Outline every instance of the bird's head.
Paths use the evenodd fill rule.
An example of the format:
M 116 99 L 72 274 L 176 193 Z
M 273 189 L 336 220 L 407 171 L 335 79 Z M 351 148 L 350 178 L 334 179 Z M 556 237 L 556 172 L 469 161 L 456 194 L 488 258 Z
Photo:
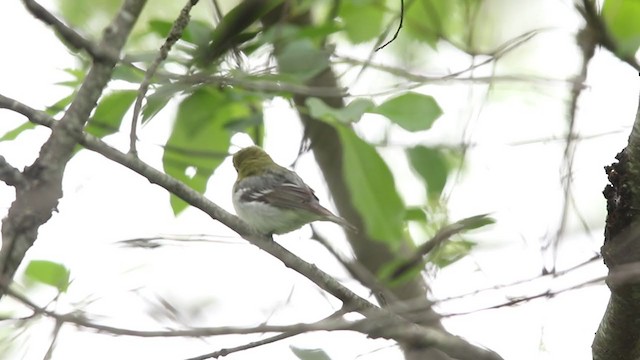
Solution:
M 238 174 L 238 180 L 251 176 L 260 175 L 267 170 L 278 166 L 264 150 L 256 146 L 252 146 L 240 150 L 233 155 L 233 164 Z

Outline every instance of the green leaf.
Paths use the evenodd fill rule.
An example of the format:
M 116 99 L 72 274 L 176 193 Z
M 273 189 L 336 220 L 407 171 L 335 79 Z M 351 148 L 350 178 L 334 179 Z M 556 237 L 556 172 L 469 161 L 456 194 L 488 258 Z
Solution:
M 46 113 L 51 116 L 54 116 L 64 111 L 74 98 L 76 94 L 75 92 L 70 95 L 58 101 L 52 105 L 47 107 L 45 110 Z
M 615 39 L 618 55 L 625 56 L 634 56 L 640 46 L 640 2 L 636 0 L 606 0 L 603 6 L 602 15 L 612 36 Z
M 424 223 L 428 222 L 427 221 L 427 215 L 424 209 L 423 208 L 413 207 L 408 207 L 406 210 L 405 216 L 405 220 L 408 221 L 416 221 Z
M 294 346 L 290 346 L 290 348 L 295 355 L 301 360 L 331 360 L 331 358 L 327 355 L 325 351 L 321 349 L 307 349 L 299 348 Z
M 0 138 L 0 142 L 5 141 L 10 141 L 16 139 L 20 134 L 26 130 L 32 129 L 36 126 L 35 124 L 28 121 L 11 130 L 6 133 L 1 137 Z
M 489 225 L 493 224 L 496 222 L 494 218 L 491 217 L 486 214 L 478 215 L 463 219 L 456 223 L 459 224 L 463 227 L 462 231 L 466 231 L 480 228 Z
M 241 2 L 227 13 L 220 21 L 211 35 L 208 48 L 202 56 L 201 64 L 207 65 L 218 58 L 232 48 L 241 44 L 247 37 L 242 34 L 247 32 L 252 25 L 282 3 L 284 0 L 273 0 L 269 1 L 255 0 L 249 0 Z
M 172 94 L 165 92 L 161 92 L 157 91 L 152 94 L 146 97 L 146 101 L 142 108 L 141 113 L 141 123 L 144 124 L 150 120 L 166 106 L 171 98 Z
M 440 268 L 443 268 L 461 259 L 469 254 L 469 253 L 477 244 L 474 242 L 466 240 L 454 240 L 446 242 L 429 253 L 428 260 Z
M 153 33 L 157 35 L 162 38 L 166 38 L 166 37 L 169 33 L 172 27 L 172 22 L 166 20 L 158 19 L 153 19 L 148 22 L 149 30 Z
M 139 69 L 130 67 L 129 65 L 124 65 L 120 64 L 115 67 L 113 72 L 112 79 L 115 80 L 121 80 L 136 84 L 138 84 L 142 82 L 144 78 L 144 72 Z
M 406 150 L 409 160 L 411 166 L 423 180 L 426 186 L 427 193 L 429 200 L 437 200 L 441 194 L 447 181 L 449 169 L 449 165 L 445 156 L 441 151 L 421 146 L 417 146 Z
M 73 77 L 73 80 L 66 81 L 54 83 L 57 85 L 67 86 L 72 88 L 74 89 L 80 86 L 84 80 L 84 78 L 86 74 L 86 70 L 84 69 L 74 69 L 68 68 L 63 70 L 65 72 Z
M 383 33 L 383 22 L 385 5 L 385 1 L 371 0 L 361 0 L 357 1 L 342 1 L 339 14 L 344 23 L 344 29 L 349 40 L 355 44 L 364 42 L 375 39 Z
M 204 87 L 198 89 L 182 101 L 178 109 L 173 129 L 164 151 L 163 162 L 165 172 L 170 175 L 185 183 L 200 193 L 204 193 L 208 180 L 215 170 L 227 156 L 231 133 L 226 127 L 231 123 L 256 116 L 255 112 L 260 110 L 260 102 L 254 97 L 241 92 L 230 89 L 222 89 L 215 87 Z M 171 200 L 171 206 L 176 215 L 187 207 L 187 203 L 172 195 Z
M 310 39 L 302 39 L 288 43 L 278 55 L 278 61 L 280 73 L 292 75 L 302 81 L 309 79 L 326 69 L 329 65 L 328 53 L 324 50 L 319 49 Z
M 69 286 L 70 272 L 64 265 L 46 260 L 33 260 L 29 262 L 25 271 L 25 275 L 30 279 L 34 281 L 55 287 L 61 292 L 65 292 Z
M 210 41 L 213 28 L 206 22 L 196 19 L 192 19 L 182 33 L 181 39 L 192 44 L 199 45 L 205 45 Z M 149 29 L 160 37 L 165 38 L 169 35 L 174 22 L 158 19 L 153 20 L 149 21 Z
M 116 91 L 105 96 L 100 100 L 93 115 L 89 120 L 85 129 L 86 132 L 100 138 L 118 131 L 124 116 L 133 103 L 138 93 L 133 90 L 123 90 L 121 91 Z
M 382 266 L 378 272 L 377 277 L 390 287 L 394 287 L 405 283 L 415 278 L 424 270 L 427 263 L 426 258 L 416 263 L 410 265 L 413 265 L 406 268 L 406 259 L 401 258 L 397 258 L 382 265 Z M 402 269 L 402 271 L 398 271 L 398 269 Z
M 400 34 L 413 39 L 427 43 L 431 47 L 435 48 L 439 38 L 443 38 L 460 48 L 465 49 L 469 47 L 469 32 L 475 30 L 472 25 L 482 1 L 472 0 L 430 0 L 424 1 L 405 2 L 406 4 L 403 30 Z
M 321 100 L 317 98 L 307 98 L 306 103 L 310 113 L 314 118 L 328 120 L 334 120 L 343 123 L 357 122 L 365 112 L 372 110 L 376 106 L 370 100 L 364 99 L 356 99 L 343 108 L 336 109 L 327 105 Z
M 426 130 L 430 128 L 435 120 L 442 114 L 442 111 L 433 97 L 413 92 L 410 92 L 388 100 L 371 111 L 371 112 L 383 115 L 396 124 L 409 131 L 415 131 Z
M 354 205 L 363 219 L 366 231 L 373 239 L 390 244 L 400 244 L 404 238 L 404 227 L 405 207 L 397 191 L 392 174 L 387 165 L 377 152 L 375 148 L 358 137 L 351 128 L 336 123 L 335 127 L 338 131 L 343 149 L 343 171 Z

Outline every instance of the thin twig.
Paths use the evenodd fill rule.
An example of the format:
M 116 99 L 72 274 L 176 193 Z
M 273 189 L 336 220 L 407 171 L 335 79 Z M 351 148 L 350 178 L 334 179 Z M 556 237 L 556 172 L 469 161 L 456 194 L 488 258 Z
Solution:
M 268 344 L 288 338 L 298 335 L 302 333 L 296 329 L 291 331 L 281 333 L 274 336 L 252 342 L 231 348 L 222 349 L 209 353 L 186 359 L 184 360 L 203 360 L 211 358 L 216 358 L 226 356 L 233 353 L 246 350 Z M 344 313 L 344 311 L 340 310 L 320 321 L 329 321 L 341 317 Z
M 151 80 L 161 63 L 167 58 L 168 54 L 172 47 L 181 37 L 183 32 L 190 20 L 190 12 L 193 6 L 197 4 L 199 0 L 188 0 L 177 19 L 174 22 L 170 32 L 164 43 L 161 47 L 157 56 L 146 72 L 144 78 L 139 87 L 132 118 L 130 137 L 130 148 L 129 152 L 134 155 L 137 155 L 136 143 L 137 139 L 137 127 L 138 119 L 142 106 L 142 102 L 148 90 Z
M 376 52 L 384 48 L 391 43 L 396 40 L 402 27 L 403 27 L 404 11 L 404 0 L 401 0 L 400 15 L 399 24 L 396 31 L 391 39 L 382 45 L 376 48 L 375 50 Z
M 185 359 L 186 360 L 203 360 L 213 358 L 217 358 L 226 356 L 236 352 L 242 351 L 268 344 L 288 338 L 298 335 L 300 333 L 286 332 L 288 333 L 283 333 L 263 339 L 234 347 L 221 349 L 213 352 Z

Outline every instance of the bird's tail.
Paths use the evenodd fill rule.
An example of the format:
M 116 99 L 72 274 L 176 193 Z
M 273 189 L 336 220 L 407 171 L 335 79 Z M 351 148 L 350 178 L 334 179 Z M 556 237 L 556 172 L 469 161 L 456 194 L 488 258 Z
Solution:
M 358 229 L 343 218 L 334 215 L 327 218 L 327 220 L 335 223 L 341 226 L 345 229 L 349 231 L 354 233 L 358 233 Z

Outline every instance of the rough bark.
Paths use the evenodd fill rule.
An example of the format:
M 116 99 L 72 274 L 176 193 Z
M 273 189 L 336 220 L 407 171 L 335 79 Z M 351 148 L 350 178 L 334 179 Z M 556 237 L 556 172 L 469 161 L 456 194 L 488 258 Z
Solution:
M 593 358 L 597 360 L 631 360 L 640 358 L 640 301 L 640 281 L 638 277 L 640 273 L 640 223 L 639 219 L 640 199 L 640 107 L 639 107 L 627 147 L 615 157 L 619 161 L 606 168 L 610 184 L 606 186 L 604 193 L 607 203 L 608 214 L 605 229 L 605 240 L 601 250 L 605 263 L 609 269 L 607 284 L 611 291 L 611 296 L 592 345 Z

